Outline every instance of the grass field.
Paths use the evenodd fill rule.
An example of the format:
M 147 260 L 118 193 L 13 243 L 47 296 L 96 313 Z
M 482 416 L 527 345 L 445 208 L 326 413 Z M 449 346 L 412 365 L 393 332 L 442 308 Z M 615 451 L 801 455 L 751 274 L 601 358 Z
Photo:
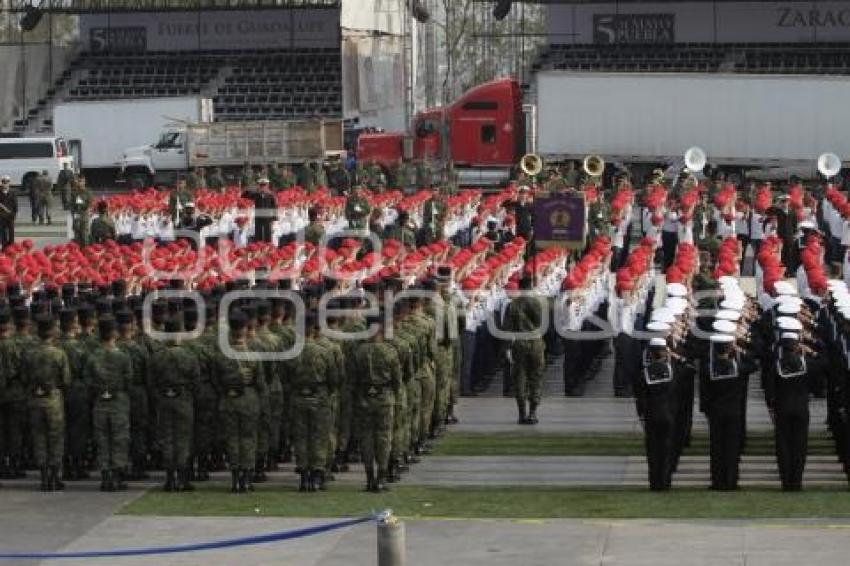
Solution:
M 639 456 L 645 454 L 643 436 L 639 434 L 624 433 L 608 434 L 493 433 L 452 433 L 442 438 L 432 454 L 439 456 Z M 769 456 L 775 454 L 773 436 L 768 433 L 751 433 L 748 437 L 745 454 L 756 456 Z M 824 433 L 810 435 L 809 455 L 834 455 L 834 446 L 831 439 Z M 704 433 L 696 433 L 692 439 L 691 446 L 685 450 L 685 455 L 709 455 L 708 435 Z
M 352 486 L 334 486 L 327 492 L 307 494 L 281 488 L 261 487 L 253 494 L 237 496 L 229 493 L 225 484 L 206 486 L 190 494 L 167 494 L 160 491 L 151 491 L 122 510 L 125 514 L 169 516 L 270 516 L 293 517 L 339 517 L 358 516 L 389 507 L 398 515 L 409 518 L 505 518 L 528 519 L 557 518 L 597 518 L 616 519 L 639 518 L 700 519 L 768 518 L 850 518 L 850 491 L 812 489 L 802 493 L 786 494 L 778 490 L 758 489 L 727 493 L 710 492 L 704 489 L 682 489 L 660 494 L 637 488 L 604 489 L 500 488 L 440 488 L 397 486 L 390 492 L 378 495 L 365 493 Z

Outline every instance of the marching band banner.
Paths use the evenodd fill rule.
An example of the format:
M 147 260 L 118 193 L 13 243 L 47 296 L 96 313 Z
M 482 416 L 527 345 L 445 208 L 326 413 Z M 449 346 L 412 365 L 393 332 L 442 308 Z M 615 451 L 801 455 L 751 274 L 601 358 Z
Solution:
M 112 51 L 138 52 L 184 50 L 283 48 L 299 47 L 338 48 L 340 44 L 340 10 L 336 8 L 237 11 L 233 10 L 173 12 L 150 12 L 83 14 L 79 17 L 80 37 L 91 52 Z
M 556 246 L 578 249 L 584 248 L 587 231 L 586 206 L 585 198 L 583 193 L 556 193 L 535 196 L 533 209 L 534 215 L 533 223 L 535 244 L 540 248 L 544 248 Z
M 843 0 L 728 1 L 700 2 L 691 1 L 556 3 L 548 4 L 546 23 L 549 42 L 555 44 L 596 44 L 600 45 L 622 43 L 666 44 L 675 43 L 795 43 L 850 41 L 850 3 Z

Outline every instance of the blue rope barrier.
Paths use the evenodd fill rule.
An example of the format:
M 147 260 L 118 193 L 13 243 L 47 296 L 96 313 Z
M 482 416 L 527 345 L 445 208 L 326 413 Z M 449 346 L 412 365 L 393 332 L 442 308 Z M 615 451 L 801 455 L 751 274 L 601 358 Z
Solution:
M 218 541 L 172 546 L 130 549 L 121 549 L 93 551 L 59 552 L 55 553 L 43 552 L 0 552 L 0 560 L 18 560 L 22 559 L 37 560 L 93 558 L 139 556 L 184 553 L 262 544 L 306 537 L 323 533 L 375 520 L 376 516 L 368 516 L 321 525 L 298 529 Z

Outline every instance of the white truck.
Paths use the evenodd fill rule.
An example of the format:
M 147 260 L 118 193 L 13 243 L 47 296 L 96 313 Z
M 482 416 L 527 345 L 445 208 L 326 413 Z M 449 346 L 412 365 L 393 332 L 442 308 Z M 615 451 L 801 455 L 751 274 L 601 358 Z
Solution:
M 712 167 L 741 172 L 757 169 L 774 173 L 779 177 L 792 174 L 815 175 L 817 156 L 830 151 L 846 159 L 850 154 L 850 114 L 844 106 L 850 98 L 850 77 L 818 76 L 616 73 L 541 71 L 536 76 L 536 151 L 546 160 L 579 159 L 595 153 L 614 163 L 644 164 L 651 166 L 675 162 L 692 146 L 704 148 Z
M 194 123 L 213 121 L 212 100 L 198 97 L 180 97 L 176 98 L 159 98 L 70 102 L 56 104 L 53 114 L 55 135 L 65 138 L 79 168 L 90 174 L 97 170 L 115 170 L 119 168 L 125 148 L 142 144 L 156 138 L 167 125 L 175 121 Z
M 157 143 L 124 149 L 120 164 L 121 172 L 144 183 L 162 180 L 172 181 L 175 175 L 195 167 L 220 167 L 233 171 L 248 163 L 253 165 L 279 163 L 298 164 L 308 161 L 323 161 L 325 157 L 343 151 L 343 120 L 310 119 L 285 121 L 281 120 L 209 123 L 176 123 L 159 134 Z

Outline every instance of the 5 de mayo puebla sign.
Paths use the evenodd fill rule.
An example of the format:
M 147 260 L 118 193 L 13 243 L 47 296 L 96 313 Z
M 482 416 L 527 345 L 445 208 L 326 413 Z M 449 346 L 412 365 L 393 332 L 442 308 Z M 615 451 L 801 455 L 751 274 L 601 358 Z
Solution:
M 584 248 L 587 230 L 585 197 L 583 193 L 557 193 L 553 194 L 544 194 L 535 196 L 534 205 L 534 236 L 537 246 L 542 248 L 554 246 L 559 246 L 579 249 Z
M 675 43 L 675 14 L 600 14 L 593 17 L 594 43 L 599 44 L 630 43 Z
M 148 12 L 105 14 L 84 14 L 79 17 L 80 35 L 92 52 L 113 51 L 158 51 L 183 50 L 281 48 L 304 47 L 340 47 L 340 9 L 311 9 L 261 10 L 254 11 Z
M 624 2 L 604 1 L 580 3 L 565 3 L 555 2 L 547 4 L 546 27 L 550 42 L 565 44 L 666 43 L 712 43 L 716 42 L 753 43 L 850 42 L 850 3 L 846 0 L 722 0 L 698 2 L 685 0 L 650 1 L 643 2 Z

